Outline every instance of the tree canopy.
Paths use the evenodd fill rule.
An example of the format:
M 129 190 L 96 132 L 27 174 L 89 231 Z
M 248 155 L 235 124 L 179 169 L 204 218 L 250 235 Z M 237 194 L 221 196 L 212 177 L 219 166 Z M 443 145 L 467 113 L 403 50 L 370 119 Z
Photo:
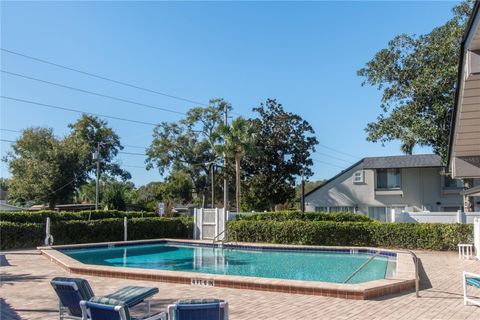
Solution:
M 30 201 L 37 203 L 48 203 L 50 208 L 54 208 L 55 204 L 65 202 L 72 199 L 76 190 L 82 185 L 86 183 L 94 169 L 94 163 L 91 156 L 99 143 L 102 147 L 100 149 L 101 161 L 101 170 L 113 176 L 119 176 L 125 179 L 130 178 L 130 174 L 112 161 L 121 147 L 118 135 L 110 128 L 106 122 L 96 117 L 83 114 L 75 123 L 68 125 L 71 130 L 64 138 L 54 136 L 52 128 L 30 128 L 23 130 L 21 136 L 12 145 L 12 149 L 3 160 L 7 162 L 12 175 L 9 184 L 9 197 L 17 199 L 24 203 Z
M 401 148 L 404 153 L 411 154 L 415 145 L 429 146 L 445 160 L 448 146 L 448 139 L 454 100 L 461 39 L 473 1 L 467 1 L 453 7 L 453 17 L 443 25 L 433 29 L 430 33 L 418 36 L 414 35 L 400 34 L 390 41 L 385 49 L 380 50 L 366 66 L 358 71 L 358 75 L 364 78 L 363 85 L 372 85 L 383 91 L 380 107 L 381 113 L 375 122 L 368 123 L 366 129 L 368 141 L 385 143 L 394 140 L 400 140 L 402 144 Z
M 252 110 L 258 113 L 258 118 L 251 120 L 256 134 L 257 153 L 245 158 L 245 174 L 248 178 L 246 201 L 245 205 L 247 209 L 263 210 L 267 209 L 274 210 L 276 205 L 292 201 L 295 196 L 295 180 L 303 171 L 306 178 L 313 174 L 311 168 L 313 162 L 310 156 L 315 151 L 315 147 L 318 143 L 313 127 L 298 115 L 284 110 L 283 106 L 272 99 L 268 100 Z
M 229 104 L 221 99 L 210 100 L 210 106 L 193 108 L 188 111 L 186 117 L 178 122 L 169 123 L 165 122 L 160 123 L 154 130 L 152 143 L 147 150 L 147 168 L 152 169 L 155 165 L 162 175 L 168 170 L 173 171 L 181 171 L 187 173 L 190 177 L 195 191 L 202 199 L 202 206 L 206 205 L 206 198 L 208 191 L 208 181 L 213 165 L 220 160 L 214 149 L 218 139 L 216 132 L 218 127 L 223 121 L 224 107 L 231 108 Z

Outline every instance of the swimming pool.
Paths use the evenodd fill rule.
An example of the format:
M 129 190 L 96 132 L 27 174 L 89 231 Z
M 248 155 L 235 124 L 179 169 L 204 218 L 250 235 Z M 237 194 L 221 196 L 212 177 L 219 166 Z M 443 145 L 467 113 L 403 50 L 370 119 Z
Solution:
M 131 245 L 116 245 L 79 248 L 72 248 L 60 250 L 64 254 L 84 264 L 120 267 L 175 271 L 235 276 L 242 276 L 281 279 L 356 284 L 385 278 L 394 274 L 396 265 L 396 257 L 395 253 L 368 250 L 336 249 L 294 249 L 287 247 L 283 248 L 228 245 L 222 248 L 205 244 L 190 244 L 170 242 L 159 242 Z M 363 266 L 358 273 L 353 273 Z

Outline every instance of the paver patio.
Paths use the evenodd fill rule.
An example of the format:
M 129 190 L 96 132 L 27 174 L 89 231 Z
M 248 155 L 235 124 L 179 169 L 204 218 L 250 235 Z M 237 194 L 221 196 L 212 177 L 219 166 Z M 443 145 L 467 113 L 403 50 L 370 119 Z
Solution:
M 166 283 L 115 279 L 87 276 L 81 276 L 89 280 L 96 294 L 100 295 L 108 293 L 122 286 L 130 285 L 157 286 L 161 292 L 154 298 L 152 305 L 154 310 L 164 311 L 167 305 L 178 299 L 200 297 L 221 298 L 227 300 L 230 306 L 230 319 L 385 319 L 480 319 L 480 307 L 463 305 L 461 276 L 463 270 L 480 273 L 480 262 L 460 260 L 455 252 L 416 252 L 422 261 L 423 267 L 421 298 L 416 298 L 414 293 L 385 297 L 381 299 L 367 301 L 347 300 L 327 297 L 210 287 L 212 288 Z M 53 277 L 69 275 L 65 271 L 39 254 L 36 250 L 6 251 L 0 256 L 2 279 L 0 290 L 1 319 L 57 319 L 58 302 L 49 282 Z M 480 297 L 480 290 L 474 294 Z

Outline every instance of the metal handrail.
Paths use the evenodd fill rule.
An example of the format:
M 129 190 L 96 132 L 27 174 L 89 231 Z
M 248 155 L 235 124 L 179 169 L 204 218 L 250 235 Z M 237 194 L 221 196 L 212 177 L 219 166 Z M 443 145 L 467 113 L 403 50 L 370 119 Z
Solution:
M 356 270 L 342 283 L 346 283 L 352 278 L 374 259 L 376 257 L 381 253 L 377 252 L 373 255 L 365 262 Z
M 420 285 L 419 269 L 418 262 L 419 260 L 417 256 L 413 251 L 409 250 L 405 250 L 405 252 L 410 254 L 412 257 L 414 261 L 415 267 L 415 287 L 416 297 L 418 298 L 421 296 L 419 295 Z
M 222 242 L 223 244 L 223 238 L 222 240 L 218 240 L 219 237 L 223 234 L 225 234 L 227 229 L 224 229 L 223 231 L 218 234 L 213 238 L 212 243 L 215 244 L 217 242 Z

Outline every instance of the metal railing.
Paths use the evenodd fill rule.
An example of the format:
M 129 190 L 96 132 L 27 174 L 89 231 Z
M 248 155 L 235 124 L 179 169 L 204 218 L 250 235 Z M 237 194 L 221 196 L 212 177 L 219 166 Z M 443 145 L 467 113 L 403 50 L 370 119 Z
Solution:
M 376 257 L 381 253 L 377 252 L 373 255 L 357 269 L 342 283 L 346 283 L 350 280 L 357 274 L 372 261 L 373 261 L 375 257 Z
M 419 292 L 420 290 L 420 286 L 419 265 L 419 260 L 417 256 L 413 251 L 409 250 L 405 250 L 403 251 L 398 251 L 396 252 L 406 253 L 410 254 L 413 260 L 415 268 L 415 289 L 416 297 L 419 298 L 420 296 Z M 346 283 L 350 280 L 367 265 L 377 256 L 381 253 L 377 252 L 371 257 L 363 264 L 348 277 L 343 283 Z
M 410 250 L 407 250 L 405 251 L 411 255 L 415 265 L 415 287 L 416 297 L 418 298 L 420 297 L 419 292 L 420 288 L 420 284 L 419 267 L 418 262 L 419 260 L 417 256 L 414 252 Z

